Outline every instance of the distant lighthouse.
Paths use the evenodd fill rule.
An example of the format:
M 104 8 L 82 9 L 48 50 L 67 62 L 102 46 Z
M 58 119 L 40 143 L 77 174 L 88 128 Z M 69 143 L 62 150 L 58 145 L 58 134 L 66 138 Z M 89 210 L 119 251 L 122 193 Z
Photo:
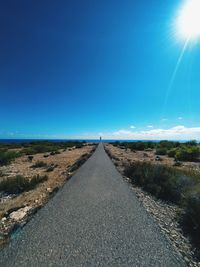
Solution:
M 102 137 L 100 135 L 100 143 L 102 141 Z

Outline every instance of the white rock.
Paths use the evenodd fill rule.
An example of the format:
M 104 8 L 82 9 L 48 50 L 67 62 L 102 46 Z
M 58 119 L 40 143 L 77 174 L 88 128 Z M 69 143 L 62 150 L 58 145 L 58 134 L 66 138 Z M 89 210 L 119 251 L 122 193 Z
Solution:
M 9 217 L 11 217 L 9 218 L 15 221 L 21 221 L 27 214 L 27 212 L 32 208 L 27 206 L 11 213 Z
M 50 188 L 46 188 L 47 192 L 51 193 L 52 191 L 53 190 L 49 187 Z
M 2 221 L 3 224 L 7 219 L 6 218 L 6 217 L 3 217 L 1 221 Z

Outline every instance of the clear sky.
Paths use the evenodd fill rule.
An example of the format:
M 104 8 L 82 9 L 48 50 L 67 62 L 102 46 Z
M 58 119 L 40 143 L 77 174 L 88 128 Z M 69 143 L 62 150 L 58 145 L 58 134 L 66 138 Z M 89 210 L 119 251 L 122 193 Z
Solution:
M 39 1 L 31 0 L 1 0 L 0 5 L 0 138 L 98 138 L 101 134 L 103 138 L 122 139 L 200 139 L 200 42 L 189 44 L 186 48 L 174 78 L 173 73 L 185 42 L 178 37 L 174 23 L 183 0 L 170 0 L 166 1 L 154 0 L 46 0 Z

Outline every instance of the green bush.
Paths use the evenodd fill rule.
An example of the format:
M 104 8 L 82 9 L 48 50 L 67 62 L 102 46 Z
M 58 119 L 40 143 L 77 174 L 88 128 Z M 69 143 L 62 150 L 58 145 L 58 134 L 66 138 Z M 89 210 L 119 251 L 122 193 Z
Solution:
M 181 217 L 181 222 L 183 226 L 185 231 L 191 235 L 192 241 L 195 245 L 195 246 L 200 248 L 200 238 L 199 240 L 200 232 L 200 186 L 196 187 L 194 187 L 187 195 L 184 201 L 185 205 L 185 212 L 182 218 Z
M 16 194 L 21 192 L 25 190 L 24 189 L 25 187 L 26 189 L 29 183 L 27 179 L 22 176 L 19 175 L 13 178 L 8 178 L 3 180 L 0 184 L 0 191 L 2 191 L 9 194 Z
M 187 142 L 186 141 L 185 145 L 190 146 L 198 146 L 198 142 L 196 140 L 192 140 Z
M 76 148 L 82 148 L 84 146 L 81 142 L 80 144 L 78 144 L 77 143 Z
M 113 143 L 111 143 L 111 144 L 117 147 L 123 148 L 126 149 L 128 148 L 132 150 L 132 151 L 137 150 L 142 151 L 146 149 L 153 149 L 156 145 L 156 143 L 149 141 L 144 141 L 128 142 L 121 142 L 117 141 Z
M 194 222 L 194 226 L 195 225 L 200 227 L 200 190 L 195 192 L 190 193 L 188 197 L 187 196 L 186 205 L 186 214 L 191 217 L 191 218 Z
M 29 182 L 30 189 L 28 190 L 34 189 L 37 184 L 48 180 L 48 176 L 46 175 L 41 176 L 39 175 L 35 175 Z
M 170 149 L 167 154 L 168 154 L 169 157 L 175 157 L 177 149 L 175 148 L 171 149 Z
M 1 151 L 0 154 L 0 166 L 7 165 L 11 163 L 14 159 L 20 156 L 20 154 L 16 152 L 12 151 L 4 151 L 6 152 Z
M 122 147 L 126 149 L 128 148 L 132 150 L 133 151 L 137 150 L 141 150 L 156 149 L 156 154 L 159 155 L 166 155 L 166 154 L 170 157 L 174 157 L 178 159 L 178 160 L 189 161 L 196 161 L 200 159 L 200 144 L 196 141 L 190 141 L 183 143 L 164 140 L 163 140 L 159 142 L 143 141 L 129 142 L 121 142 L 117 141 L 117 142 L 111 144 L 117 147 L 122 148 Z
M 62 153 L 59 151 L 53 151 L 49 154 L 51 155 L 55 155 L 60 154 Z
M 198 146 L 182 146 L 181 148 L 177 149 L 176 153 L 175 155 L 178 160 L 187 161 L 194 161 L 199 159 L 200 155 L 200 150 Z
M 51 172 L 56 168 L 54 166 L 50 166 L 46 169 L 47 172 Z
M 183 207 L 184 211 L 184 215 L 181 215 L 180 221 L 182 224 L 184 231 L 189 234 L 195 246 L 200 248 L 200 238 L 199 240 L 200 232 L 200 174 L 190 171 L 179 170 L 167 166 L 159 165 L 154 165 L 150 163 L 144 162 L 135 162 L 125 168 L 124 174 L 130 178 L 133 183 L 140 186 L 145 190 L 158 198 L 172 202 L 176 203 Z
M 49 172 L 53 171 L 58 165 L 51 164 L 51 165 L 47 167 L 46 171 Z
M 140 186 L 145 190 L 153 194 L 158 198 L 169 201 L 174 202 L 179 204 L 182 199 L 182 195 L 187 189 L 200 181 L 200 175 L 195 175 L 197 174 L 190 173 L 166 166 L 158 164 L 153 164 L 146 162 L 135 162 L 125 167 L 124 175 L 128 176 L 132 181 L 132 182 Z
M 171 141 L 164 140 L 160 141 L 157 145 L 159 147 L 166 148 L 164 149 L 170 150 L 170 149 L 179 147 L 181 144 L 182 143 Z
M 177 148 L 170 149 L 167 154 L 168 154 L 169 157 L 173 157 L 177 159 L 177 160 L 186 161 L 195 161 L 199 160 L 200 156 L 200 147 L 197 145 L 188 145 L 190 144 L 188 141 L 188 144 L 183 144 Z
M 160 147 L 156 149 L 156 155 L 166 155 L 167 153 L 167 149 L 162 147 Z
M 20 175 L 17 175 L 16 177 L 4 179 L 4 180 L 0 182 L 0 191 L 1 191 L 8 194 L 18 194 L 25 191 L 28 191 L 36 187 L 37 184 L 46 181 L 48 178 L 48 176 L 38 176 L 40 175 L 35 176 L 30 180 Z
M 38 168 L 47 167 L 47 164 L 45 162 L 41 161 L 37 161 L 34 165 L 31 166 L 31 168 Z

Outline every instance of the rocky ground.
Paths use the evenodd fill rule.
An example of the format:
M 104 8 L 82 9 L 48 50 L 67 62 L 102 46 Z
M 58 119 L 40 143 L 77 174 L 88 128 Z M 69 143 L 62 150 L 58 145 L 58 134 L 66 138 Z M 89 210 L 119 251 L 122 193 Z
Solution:
M 0 167 L 1 179 L 8 179 L 16 176 L 17 175 L 21 175 L 29 179 L 35 175 L 48 175 L 48 180 L 38 184 L 35 189 L 16 195 L 10 195 L 0 194 L 0 245 L 8 242 L 13 234 L 25 224 L 38 209 L 44 205 L 52 194 L 56 192 L 63 184 L 66 180 L 70 178 L 73 173 L 89 156 L 96 146 L 86 145 L 81 148 L 71 148 L 64 150 L 59 150 L 60 154 L 50 155 L 50 153 L 40 154 L 34 154 L 32 161 L 26 156 L 19 157 L 14 162 L 7 166 Z M 38 161 L 46 162 L 46 166 L 37 168 L 31 167 Z M 47 170 L 51 167 L 50 171 Z
M 188 266 L 193 267 L 200 266 L 200 262 L 196 259 L 195 254 L 195 248 L 193 248 L 188 238 L 184 236 L 180 226 L 178 222 L 178 215 L 182 212 L 181 208 L 176 205 L 169 204 L 159 200 L 155 198 L 151 195 L 145 192 L 140 188 L 131 184 L 133 190 L 147 211 L 152 215 L 159 225 L 162 231 L 168 239 L 170 239 L 173 245 L 177 251 L 181 256 Z M 143 152 L 141 151 L 132 152 L 128 149 L 129 150 L 122 149 L 106 143 L 105 148 L 108 153 L 119 171 L 119 172 L 123 174 L 124 168 L 125 165 L 135 160 L 144 161 L 150 161 L 156 163 L 155 159 L 155 155 L 154 151 Z M 194 170 L 199 170 L 199 165 L 195 163 L 186 163 L 180 168 L 190 168 Z M 158 163 L 159 164 L 167 163 L 169 165 L 173 166 L 173 159 L 167 158 L 166 156 L 162 156 L 163 161 Z M 131 180 L 127 177 L 123 177 L 129 182 Z

